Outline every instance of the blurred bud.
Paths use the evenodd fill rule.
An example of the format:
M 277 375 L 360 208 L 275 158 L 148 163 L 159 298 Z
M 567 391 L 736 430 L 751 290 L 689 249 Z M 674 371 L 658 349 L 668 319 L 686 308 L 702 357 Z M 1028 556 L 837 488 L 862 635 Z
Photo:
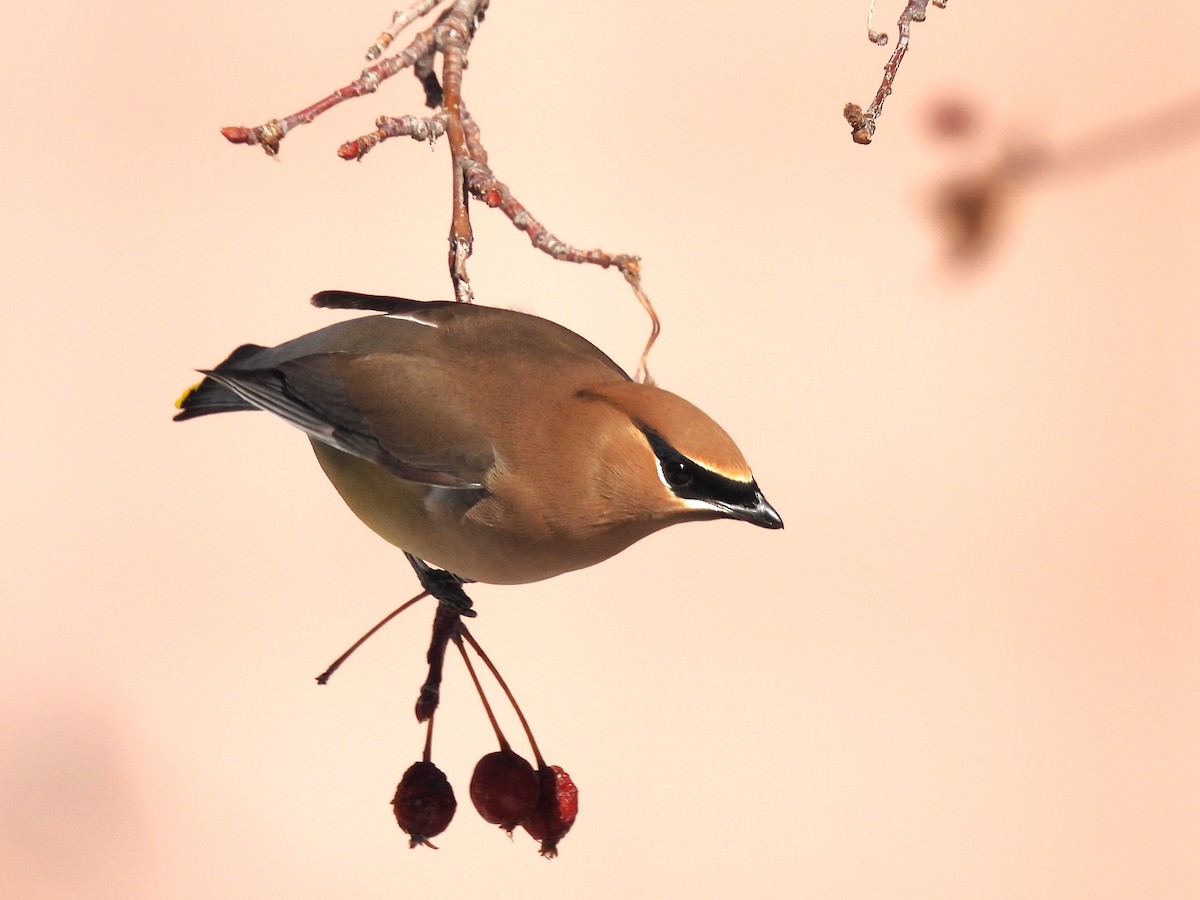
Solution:
M 957 141 L 972 137 L 980 130 L 982 119 L 980 112 L 970 101 L 960 97 L 947 96 L 939 99 L 929 106 L 927 117 L 927 127 L 935 139 L 946 141 Z

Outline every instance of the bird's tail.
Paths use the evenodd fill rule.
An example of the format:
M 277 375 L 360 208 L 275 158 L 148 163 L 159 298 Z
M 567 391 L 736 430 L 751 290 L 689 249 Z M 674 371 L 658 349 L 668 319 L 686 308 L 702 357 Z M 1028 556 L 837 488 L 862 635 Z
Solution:
M 179 412 L 173 417 L 176 422 L 200 416 L 226 412 L 256 409 L 253 405 L 248 403 L 231 390 L 206 376 L 198 383 L 190 387 L 176 400 L 175 405 Z M 225 360 L 216 367 L 216 371 L 242 362 L 266 349 L 258 345 L 247 344 L 239 347 Z

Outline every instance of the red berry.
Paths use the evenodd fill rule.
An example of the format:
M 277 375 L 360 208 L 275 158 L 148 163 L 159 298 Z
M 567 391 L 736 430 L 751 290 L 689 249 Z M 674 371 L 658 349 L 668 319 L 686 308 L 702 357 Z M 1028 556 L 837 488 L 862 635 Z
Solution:
M 410 836 L 410 849 L 422 844 L 433 847 L 427 839 L 441 833 L 447 828 L 456 810 L 456 802 L 453 790 L 444 773 L 430 762 L 420 761 L 409 767 L 398 786 L 392 803 L 399 826 Z
M 471 798 L 478 812 L 487 822 L 501 826 L 510 833 L 520 823 L 536 813 L 540 789 L 538 776 L 529 762 L 509 748 L 484 755 L 475 767 L 470 786 Z
M 557 845 L 573 825 L 578 813 L 578 790 L 568 774 L 560 766 L 543 766 L 538 771 L 540 790 L 537 808 L 534 814 L 519 824 L 536 840 L 541 841 L 540 854 L 548 858 L 557 856 Z

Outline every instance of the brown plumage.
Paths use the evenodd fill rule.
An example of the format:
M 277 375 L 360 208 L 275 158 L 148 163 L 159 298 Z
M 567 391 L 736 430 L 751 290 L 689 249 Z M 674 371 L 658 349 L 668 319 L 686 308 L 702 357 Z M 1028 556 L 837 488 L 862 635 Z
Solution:
M 317 306 L 371 310 L 384 313 L 339 323 L 272 348 L 241 346 L 180 400 L 178 419 L 241 409 L 266 409 L 308 433 L 321 466 L 351 509 L 382 537 L 419 558 L 468 580 L 501 583 L 536 581 L 602 561 L 657 530 L 677 522 L 726 517 L 779 529 L 783 522 L 761 494 L 740 451 L 726 433 L 704 413 L 675 394 L 634 382 L 600 350 L 569 330 L 536 316 L 481 306 L 325 292 L 312 298 Z

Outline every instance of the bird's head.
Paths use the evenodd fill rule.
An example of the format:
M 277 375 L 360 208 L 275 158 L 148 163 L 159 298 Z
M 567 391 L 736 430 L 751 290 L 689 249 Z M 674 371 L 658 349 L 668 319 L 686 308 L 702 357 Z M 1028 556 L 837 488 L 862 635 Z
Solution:
M 643 514 L 670 521 L 697 519 L 732 518 L 775 530 L 783 527 L 783 520 L 762 494 L 741 451 L 724 429 L 697 407 L 669 391 L 636 382 L 614 381 L 592 387 L 583 392 L 585 399 L 606 404 L 618 414 L 618 431 L 607 455 L 623 482 L 622 493 L 635 493 Z

